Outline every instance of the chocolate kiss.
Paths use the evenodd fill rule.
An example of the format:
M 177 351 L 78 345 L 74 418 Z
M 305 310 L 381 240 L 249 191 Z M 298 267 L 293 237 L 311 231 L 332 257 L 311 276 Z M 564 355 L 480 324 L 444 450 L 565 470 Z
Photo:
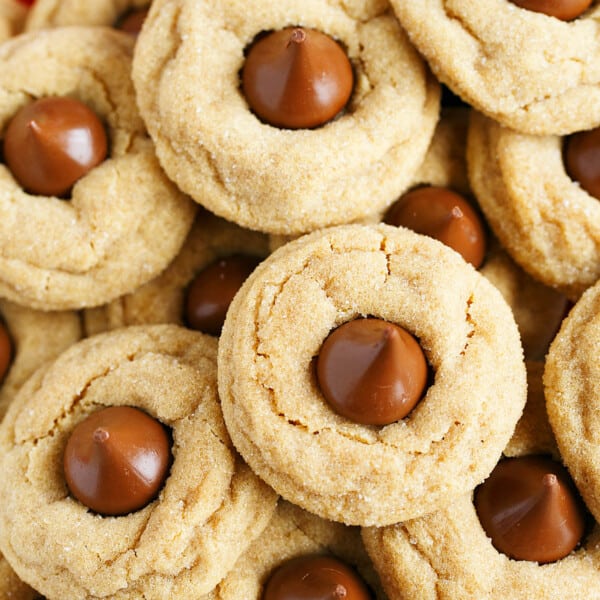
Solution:
M 600 200 L 600 127 L 595 129 L 578 132 L 566 138 L 565 153 L 564 152 L 566 170 L 570 177 L 581 185 L 581 187 L 591 195 Z
M 242 89 L 251 109 L 266 123 L 284 128 L 310 128 L 319 126 L 334 118 L 345 106 L 351 94 L 353 86 L 353 74 L 351 65 L 345 52 L 332 38 L 318 31 L 299 28 L 288 28 L 269 34 L 257 41 L 248 51 L 242 74 Z
M 170 463 L 170 440 L 165 428 L 157 421 L 139 409 L 115 405 L 92 414 L 76 426 L 67 443 L 64 454 L 64 470 L 66 482 L 72 495 L 89 508 L 103 515 L 122 515 L 139 509 L 147 504 L 157 495 L 165 480 Z
M 4 142 L 4 158 L 13 175 L 26 191 L 47 196 L 64 196 L 70 189 L 74 183 L 105 158 L 107 153 L 107 140 L 103 125 L 95 113 L 84 104 L 74 99 L 63 97 L 52 97 L 41 99 L 27 105 L 17 112 L 8 126 Z
M 439 240 L 462 255 L 465 260 L 477 268 L 482 264 L 485 255 L 486 237 L 484 226 L 478 214 L 463 197 L 446 188 L 431 186 L 426 186 L 409 191 L 391 206 L 386 215 L 385 222 L 397 226 L 404 226 L 414 231 Z
M 514 559 L 546 563 L 555 561 L 567 555 L 577 546 L 583 535 L 585 527 L 585 511 L 568 473 L 561 465 L 546 457 L 528 456 L 519 458 L 505 459 L 498 464 L 490 476 L 476 491 L 475 506 L 482 525 L 496 549 Z
M 7 372 L 11 362 L 13 352 L 11 339 L 7 330 L 3 323 L 0 321 L 0 382 L 2 381 Z
M 300 556 L 284 563 L 273 572 L 266 585 L 261 600 L 371 600 L 372 597 L 365 584 L 355 571 L 343 562 L 334 557 L 326 556 Z
M 350 321 L 332 332 L 323 344 L 317 360 L 317 379 L 323 395 L 335 411 L 353 421 L 364 424 L 385 425 L 404 418 L 420 399 L 427 380 L 427 364 L 419 343 L 407 332 L 397 325 L 378 319 L 370 318 Z

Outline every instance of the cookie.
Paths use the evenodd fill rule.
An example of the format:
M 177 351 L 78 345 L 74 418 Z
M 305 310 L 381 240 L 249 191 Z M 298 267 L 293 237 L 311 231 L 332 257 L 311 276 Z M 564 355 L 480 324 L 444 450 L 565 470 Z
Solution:
M 268 254 L 268 240 L 263 234 L 243 229 L 206 211 L 200 210 L 180 252 L 166 270 L 153 280 L 142 286 L 132 293 L 122 297 L 104 306 L 84 311 L 84 324 L 88 335 L 129 325 L 172 323 L 183 325 L 187 324 L 186 309 L 190 286 L 197 275 L 220 259 L 236 256 L 246 256 L 259 262 L 261 258 Z
M 91 2 L 84 0 L 36 0 L 28 13 L 25 25 L 25 31 L 31 31 L 49 28 L 77 25 L 104 26 L 118 26 L 120 21 L 130 12 L 146 8 L 150 5 L 150 0 L 95 0 Z
M 136 46 L 133 74 L 140 110 L 155 144 L 162 167 L 181 189 L 211 211 L 242 226 L 274 234 L 297 234 L 330 225 L 350 222 L 381 210 L 406 188 L 425 153 L 437 121 L 439 106 L 439 88 L 383 1 L 361 0 L 341 6 L 321 1 L 306 3 L 289 0 L 275 4 L 261 0 L 244 5 L 178 0 L 174 2 L 154 2 Z M 307 31 L 318 31 L 338 41 L 350 60 L 355 80 L 351 97 L 341 115 L 320 127 L 295 129 L 276 127 L 263 122 L 252 112 L 244 94 L 240 90 L 240 71 L 245 65 L 245 53 L 264 32 L 302 26 Z
M 386 600 L 381 585 L 363 546 L 359 529 L 324 520 L 282 500 L 270 522 L 261 535 L 238 561 L 228 575 L 204 600 L 261 600 L 264 587 L 274 570 L 290 560 L 307 556 L 333 556 L 357 570 L 374 593 L 373 599 Z
M 7 328 L 13 347 L 11 364 L 5 378 L 0 381 L 0 419 L 3 417 L 10 403 L 18 390 L 34 371 L 44 363 L 55 358 L 63 351 L 82 337 L 82 328 L 79 315 L 73 311 L 51 312 L 35 311 L 0 299 L 0 314 Z
M 492 468 L 509 438 L 525 403 L 525 373 L 519 336 L 510 310 L 496 289 L 452 251 L 439 242 L 404 229 L 384 225 L 372 226 L 348 225 L 312 233 L 282 247 L 267 258 L 245 282 L 230 307 L 219 345 L 219 387 L 224 414 L 233 442 L 253 469 L 285 498 L 320 516 L 350 524 L 389 524 L 434 510 L 479 483 Z M 407 417 L 383 427 L 356 423 L 332 410 L 316 381 L 313 363 L 332 330 L 366 315 L 404 328 L 416 338 L 429 366 L 430 383 L 424 397 Z M 384 341 L 396 333 L 384 331 Z
M 467 155 L 470 182 L 490 225 L 501 242 L 517 263 L 535 278 L 575 299 L 600 277 L 600 256 L 598 252 L 600 206 L 597 199 L 587 192 L 567 174 L 563 160 L 563 139 L 558 136 L 535 136 L 516 133 L 474 112 L 469 132 Z
M 251 472 L 234 451 L 222 419 L 216 388 L 216 339 L 171 324 L 128 328 L 86 339 L 70 348 L 48 367 L 37 371 L 21 389 L 1 427 L 2 466 L 0 548 L 20 577 L 51 598 L 128 598 L 135 597 L 172 598 L 198 597 L 212 590 L 267 523 L 275 506 L 276 495 Z M 65 447 L 70 445 L 75 430 L 91 415 L 98 415 L 102 407 L 140 409 L 170 429 L 172 462 L 167 478 L 157 498 L 144 507 L 123 516 L 105 516 L 91 510 L 73 496 L 64 476 L 68 475 Z M 117 439 L 97 428 L 93 441 Z M 107 495 L 110 499 L 126 496 L 122 490 Z
M 5 163 L 0 166 L 0 202 L 5 216 L 0 226 L 0 296 L 20 304 L 43 310 L 58 310 L 98 305 L 129 292 L 157 275 L 177 253 L 193 221 L 195 205 L 168 180 L 160 168 L 135 106 L 135 98 L 130 79 L 131 56 L 133 41 L 130 36 L 109 29 L 72 27 L 23 35 L 4 44 L 0 50 L 0 134 L 3 139 L 19 108 L 32 106 L 32 99 L 70 98 L 78 100 L 98 115 L 108 134 L 108 157 L 76 182 L 68 199 L 25 192 Z M 39 135 L 53 147 L 52 124 L 48 131 Z M 5 138 L 4 158 L 9 159 Z M 51 161 L 61 154 L 52 151 Z M 50 171 L 62 175 L 62 170 Z
M 563 134 L 600 125 L 600 55 L 596 22 L 600 13 L 600 7 L 595 5 L 575 20 L 565 22 L 544 14 L 521 8 L 509 0 L 429 0 L 421 3 L 408 0 L 391 0 L 391 5 L 415 45 L 427 60 L 437 77 L 476 109 L 512 129 L 536 135 Z
M 481 524 L 471 493 L 426 516 L 388 527 L 363 529 L 363 540 L 390 598 L 411 600 L 415 598 L 442 600 L 496 598 L 554 600 L 562 599 L 599 598 L 600 574 L 598 570 L 600 531 L 597 525 L 585 534 L 581 545 L 560 560 L 543 564 L 530 560 L 514 560 L 495 548 Z M 528 369 L 529 382 L 534 384 L 534 396 L 529 395 L 525 412 L 506 451 L 507 455 L 520 457 L 540 454 L 558 456 L 548 423 L 544 414 L 540 364 Z
M 593 515 L 600 520 L 600 476 L 598 456 L 598 442 L 596 406 L 599 398 L 600 376 L 595 365 L 595 348 L 600 332 L 598 313 L 600 287 L 596 284 L 585 292 L 569 313 L 551 346 L 547 357 L 544 378 L 548 416 L 562 456 Z

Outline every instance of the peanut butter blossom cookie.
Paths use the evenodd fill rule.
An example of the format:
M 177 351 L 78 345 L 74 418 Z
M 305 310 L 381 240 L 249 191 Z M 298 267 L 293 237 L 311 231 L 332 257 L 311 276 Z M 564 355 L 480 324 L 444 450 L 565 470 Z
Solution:
M 600 36 L 597 25 L 600 6 L 587 0 L 421 0 L 390 0 L 395 12 L 413 42 L 425 57 L 438 78 L 477 109 L 512 129 L 533 134 L 564 134 L 600 125 Z
M 54 363 L 37 371 L 21 389 L 0 428 L 3 480 L 0 491 L 1 550 L 20 577 L 49 598 L 116 598 L 147 597 L 168 599 L 198 597 L 213 590 L 253 539 L 264 529 L 275 507 L 276 494 L 259 480 L 235 453 L 224 425 L 217 395 L 216 368 L 216 339 L 171 324 L 122 329 L 83 340 L 63 353 Z
M 254 0 L 242 10 L 235 2 L 155 1 L 136 46 L 133 74 L 140 109 L 165 170 L 183 191 L 215 213 L 248 228 L 278 234 L 297 234 L 334 224 L 346 223 L 383 210 L 407 187 L 426 151 L 438 117 L 439 87 L 384 2 L 373 0 L 360 0 L 348 5 L 335 5 L 321 0 L 308 4 L 291 0 L 276 3 Z
M 545 284 L 556 288 L 572 298 L 576 298 L 600 277 L 600 185 L 600 137 L 597 130 L 579 132 L 570 136 L 536 136 L 516 133 L 478 114 L 473 114 L 469 131 L 467 154 L 470 182 L 491 227 L 507 251 L 528 273 Z
M 234 443 L 251 467 L 285 498 L 323 517 L 351 524 L 389 524 L 434 510 L 474 487 L 488 475 L 510 437 L 525 403 L 525 369 L 516 324 L 500 293 L 456 253 L 434 239 L 397 227 L 348 225 L 309 234 L 278 249 L 253 272 L 232 301 L 219 344 L 219 388 L 227 425 Z
M 23 35 L 4 44 L 0 50 L 0 139 L 3 151 L 0 166 L 0 203 L 4 216 L 0 224 L 0 296 L 36 309 L 53 310 L 99 305 L 134 289 L 160 273 L 179 250 L 191 226 L 196 207 L 166 178 L 155 157 L 154 149 L 136 109 L 130 75 L 133 41 L 129 35 L 108 29 L 75 27 Z
M 511 458 L 502 458 L 490 475 L 475 491 L 426 516 L 388 527 L 363 529 L 363 539 L 389 597 L 401 600 L 454 600 L 459 598 L 534 598 L 541 600 L 578 600 L 582 598 L 596 598 L 600 583 L 600 573 L 597 566 L 600 559 L 600 530 L 591 518 L 558 452 L 545 415 L 539 368 L 535 366 L 529 372 L 535 395 L 527 400 L 528 407 L 517 427 L 517 432 L 507 448 Z

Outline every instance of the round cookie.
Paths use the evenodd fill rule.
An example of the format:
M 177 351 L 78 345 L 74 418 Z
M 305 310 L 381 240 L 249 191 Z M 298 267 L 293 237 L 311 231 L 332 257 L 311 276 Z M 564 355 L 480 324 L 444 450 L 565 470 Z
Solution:
M 390 0 L 395 12 L 413 42 L 424 56 L 439 79 L 470 104 L 487 115 L 513 129 L 533 134 L 563 134 L 600 125 L 600 38 L 597 26 L 600 6 L 595 5 L 575 21 L 564 22 L 544 14 L 519 8 L 510 0 Z
M 596 524 L 585 536 L 582 545 L 567 556 L 555 562 L 541 565 L 534 561 L 514 560 L 495 549 L 480 523 L 471 493 L 426 516 L 384 528 L 364 528 L 362 533 L 365 546 L 380 576 L 384 588 L 389 597 L 399 600 L 443 600 L 495 598 L 550 600 L 579 600 L 583 598 L 597 598 L 600 587 L 600 530 Z M 523 456 L 533 454 L 551 455 L 558 460 L 559 456 L 545 415 L 541 382 L 541 363 L 528 364 L 528 380 L 535 393 L 529 394 L 525 411 L 505 452 L 506 456 Z
M 298 234 L 329 225 L 347 223 L 381 210 L 406 188 L 425 153 L 437 121 L 440 89 L 383 1 L 359 0 L 339 6 L 321 0 L 272 2 L 254 0 L 250 3 L 179 0 L 169 2 L 155 1 L 136 46 L 133 73 L 140 110 L 155 144 L 163 168 L 178 186 L 210 211 L 246 227 L 276 234 Z M 240 70 L 244 64 L 244 51 L 261 32 L 282 29 L 289 25 L 319 30 L 338 40 L 346 50 L 356 76 L 353 93 L 345 113 L 323 126 L 312 129 L 281 129 L 261 122 L 250 110 L 240 88 Z
M 17 0 L 0 0 L 0 43 L 5 41 L 22 31 L 24 22 L 28 11 L 27 7 Z
M 98 305 L 131 291 L 163 270 L 178 251 L 193 221 L 195 205 L 178 191 L 162 172 L 135 106 L 134 92 L 130 79 L 131 56 L 133 40 L 126 34 L 103 28 L 71 27 L 27 34 L 9 41 L 0 48 L 0 131 L 2 136 L 16 111 L 38 97 L 71 96 L 88 105 L 105 123 L 109 140 L 109 157 L 76 182 L 69 200 L 26 193 L 4 164 L 0 164 L 0 203 L 4 216 L 0 224 L 0 296 L 21 304 L 44 310 L 58 310 Z
M 113 26 L 118 24 L 119 19 L 129 11 L 149 7 L 151 0 L 36 0 L 29 12 L 25 25 L 25 31 L 31 31 L 41 29 L 74 25 Z
M 266 525 L 275 507 L 276 495 L 256 477 L 234 452 L 221 416 L 216 383 L 216 339 L 173 325 L 157 325 L 126 328 L 89 338 L 71 347 L 48 367 L 38 370 L 20 390 L 0 429 L 3 477 L 0 492 L 0 547 L 20 577 L 51 598 L 127 598 L 144 596 L 165 599 L 198 597 L 212 590 L 247 547 Z M 95 514 L 69 495 L 62 469 L 62 454 L 70 433 L 86 416 L 105 406 L 133 406 L 143 410 L 171 429 L 173 460 L 168 477 L 157 499 L 138 511 L 119 517 L 108 517 Z
M 349 225 L 316 232 L 283 246 L 269 257 L 248 278 L 231 305 L 219 343 L 219 387 L 225 419 L 235 445 L 255 472 L 287 499 L 320 516 L 350 524 L 389 524 L 431 511 L 473 487 L 489 473 L 511 435 L 525 402 L 525 372 L 518 332 L 511 313 L 498 291 L 456 254 L 441 243 L 408 230 L 384 225 L 371 226 Z M 345 322 L 368 315 L 402 326 L 418 339 L 431 369 L 432 382 L 425 396 L 407 418 L 384 427 L 356 424 L 331 411 L 314 380 L 313 361 L 330 331 Z
M 284 501 L 280 501 L 277 509 L 267 527 L 238 561 L 222 582 L 202 600 L 261 600 L 264 586 L 271 572 L 284 562 L 299 556 L 317 555 L 332 555 L 356 569 L 375 593 L 373 600 L 386 600 L 378 578 L 363 546 L 359 529 L 324 520 Z
M 596 519 L 600 519 L 600 491 L 598 402 L 600 398 L 600 373 L 596 365 L 596 346 L 600 337 L 600 286 L 596 284 L 585 292 L 571 310 L 549 350 L 544 373 L 544 385 L 549 420 L 565 463 L 568 467 L 586 503 Z
M 576 298 L 600 277 L 600 253 L 598 249 L 600 238 L 600 203 L 567 175 L 563 161 L 562 140 L 557 136 L 534 136 L 516 133 L 474 112 L 469 131 L 467 153 L 469 176 L 473 190 L 490 225 L 502 244 L 515 260 L 536 279 L 563 292 L 571 298 Z
M 37 368 L 46 362 L 53 359 L 82 337 L 82 327 L 79 315 L 72 311 L 50 312 L 35 311 L 0 299 L 0 315 L 6 325 L 14 347 L 13 358 L 6 376 L 0 384 L 0 420 L 2 419 L 10 403 L 21 386 Z
M 84 311 L 84 324 L 87 335 L 131 325 L 167 323 L 184 324 L 184 309 L 186 290 L 196 274 L 208 265 L 219 258 L 239 253 L 262 257 L 268 255 L 268 242 L 265 235 L 241 228 L 204 210 L 200 210 L 180 252 L 166 270 L 153 280 L 142 286 L 132 293 L 122 297 L 104 306 Z

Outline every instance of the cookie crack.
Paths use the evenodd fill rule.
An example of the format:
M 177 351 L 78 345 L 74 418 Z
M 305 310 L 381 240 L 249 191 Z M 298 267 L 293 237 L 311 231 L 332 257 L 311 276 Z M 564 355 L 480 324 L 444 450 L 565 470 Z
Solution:
M 474 301 L 473 294 L 471 294 L 467 300 L 466 304 L 465 313 L 465 320 L 469 326 L 469 330 L 466 336 L 466 340 L 463 348 L 460 353 L 461 357 L 465 355 L 469 346 L 469 341 L 475 334 L 476 324 L 470 312 L 470 308 Z

